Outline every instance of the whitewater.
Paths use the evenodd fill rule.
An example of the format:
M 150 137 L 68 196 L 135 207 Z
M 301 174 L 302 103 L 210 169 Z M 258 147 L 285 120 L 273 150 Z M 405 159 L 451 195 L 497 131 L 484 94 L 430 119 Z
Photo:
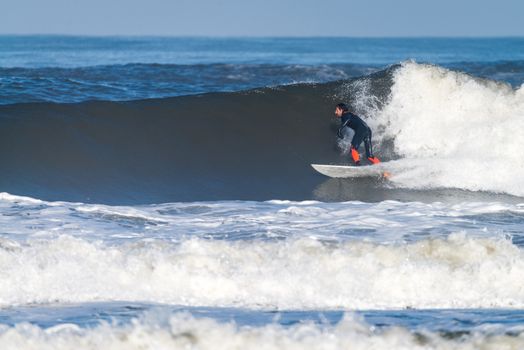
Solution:
M 429 52 L 426 39 L 269 39 L 83 38 L 84 47 L 74 38 L 34 37 L 0 37 L 5 54 L 0 60 L 0 348 L 6 349 L 402 349 L 524 349 L 524 144 L 524 42 L 520 39 L 432 39 Z M 392 165 L 390 179 L 328 179 L 315 172 L 310 163 L 349 164 L 347 149 L 351 134 L 337 141 L 333 106 L 341 101 L 350 105 L 372 128 L 376 154 Z M 334 43 L 345 46 L 337 56 L 330 50 Z M 74 60 L 61 54 L 64 47 L 76 53 Z
M 460 72 L 451 71 L 438 67 L 409 62 L 402 65 L 394 74 L 390 97 L 383 109 L 377 112 L 375 123 L 384 126 L 382 137 L 394 139 L 394 151 L 410 171 L 403 171 L 394 179 L 398 184 L 413 188 L 452 187 L 476 191 L 502 192 L 523 196 L 522 180 L 524 176 L 524 164 L 520 151 L 524 146 L 524 139 L 518 130 L 524 129 L 524 86 L 514 89 L 507 84 L 476 78 Z
M 36 201 L 3 194 L 2 211 L 18 214 L 2 218 L 2 225 L 9 235 L 1 240 L 2 283 L 0 306 L 58 302 L 75 303 L 79 302 L 136 300 L 180 305 L 234 307 L 275 310 L 427 308 L 523 308 L 524 256 L 521 249 L 524 241 L 518 222 L 524 215 L 524 206 L 497 203 L 452 205 L 391 202 L 372 204 L 357 202 L 330 204 L 318 202 L 221 202 L 155 205 L 144 207 L 120 207 Z

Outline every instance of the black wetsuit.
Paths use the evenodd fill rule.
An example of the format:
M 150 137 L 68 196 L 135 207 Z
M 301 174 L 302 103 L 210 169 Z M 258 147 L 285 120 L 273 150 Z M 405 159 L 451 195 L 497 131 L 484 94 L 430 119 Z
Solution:
M 374 157 L 372 147 L 371 138 L 372 134 L 371 130 L 367 124 L 358 116 L 350 112 L 345 112 L 341 117 L 341 126 L 338 131 L 339 138 L 343 136 L 342 131 L 346 126 L 354 130 L 354 135 L 351 142 L 352 147 L 357 150 L 363 141 L 365 145 L 366 156 L 368 157 Z

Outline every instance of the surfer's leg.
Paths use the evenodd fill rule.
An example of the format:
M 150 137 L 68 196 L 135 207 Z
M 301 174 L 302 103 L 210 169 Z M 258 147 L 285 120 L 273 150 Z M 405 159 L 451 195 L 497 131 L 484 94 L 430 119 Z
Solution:
M 376 164 L 380 163 L 380 160 L 376 157 L 375 157 L 373 153 L 371 137 L 372 135 L 371 130 L 369 130 L 367 135 L 365 136 L 363 142 L 364 140 L 365 149 L 367 158 L 372 164 Z
M 357 131 L 354 135 L 351 142 L 351 147 L 350 152 L 353 160 L 356 165 L 360 165 L 360 158 L 358 150 L 359 147 L 362 142 L 363 135 Z

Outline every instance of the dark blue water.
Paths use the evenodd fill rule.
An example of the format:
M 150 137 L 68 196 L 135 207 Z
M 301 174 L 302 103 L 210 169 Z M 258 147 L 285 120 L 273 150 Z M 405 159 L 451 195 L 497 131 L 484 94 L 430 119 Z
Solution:
M 436 64 L 482 77 L 506 82 L 516 87 L 524 83 L 524 38 L 492 39 L 363 39 L 341 38 L 263 38 L 257 39 L 177 38 L 30 36 L 0 36 L 0 104 L 46 101 L 67 103 L 88 100 L 129 100 L 166 97 L 220 91 L 237 91 L 260 87 L 303 82 L 324 82 L 363 76 L 406 60 Z

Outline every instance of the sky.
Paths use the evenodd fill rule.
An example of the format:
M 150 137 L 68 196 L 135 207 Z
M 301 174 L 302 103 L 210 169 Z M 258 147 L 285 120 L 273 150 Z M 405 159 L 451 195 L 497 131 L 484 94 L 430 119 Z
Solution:
M 524 36 L 524 0 L 365 0 L 359 1 L 345 0 L 43 0 L 0 0 L 0 34 L 56 34 L 79 35 L 133 35 L 188 36 L 328 36 L 365 37 L 474 36 Z

